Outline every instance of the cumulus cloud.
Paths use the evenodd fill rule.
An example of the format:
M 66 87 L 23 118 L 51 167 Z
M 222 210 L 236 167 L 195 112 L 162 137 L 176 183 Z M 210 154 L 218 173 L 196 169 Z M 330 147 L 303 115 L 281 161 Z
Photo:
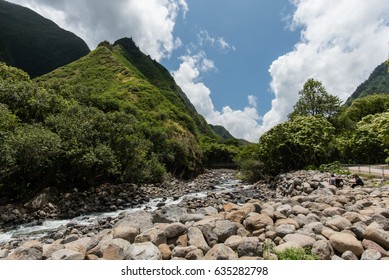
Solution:
M 63 28 L 73 32 L 85 40 L 92 50 L 99 43 L 104 40 L 113 41 L 123 37 L 132 37 L 139 47 L 146 53 L 158 61 L 171 55 L 172 51 L 182 44 L 181 40 L 172 36 L 176 18 L 181 12 L 184 17 L 188 10 L 188 6 L 185 0 L 117 0 L 113 1 L 99 0 L 10 0 L 13 2 L 30 8 L 55 22 Z
M 222 125 L 235 137 L 244 139 L 255 142 L 258 140 L 259 132 L 259 125 L 260 117 L 256 109 L 256 100 L 254 96 L 248 96 L 248 105 L 242 110 L 235 110 L 228 106 L 224 107 L 221 112 L 216 110 L 211 98 L 211 91 L 201 80 L 201 75 L 207 71 L 214 70 L 216 69 L 214 62 L 208 59 L 203 51 L 193 55 L 188 55 L 181 57 L 181 63 L 178 70 L 174 71 L 172 74 L 178 84 L 186 94 L 197 110 L 201 114 L 206 118 L 207 122 L 216 125 Z
M 328 92 L 337 96 L 344 100 L 355 90 L 357 86 L 367 78 L 370 72 L 387 58 L 389 35 L 389 1 L 375 0 L 329 0 L 325 1 L 307 0 L 293 0 L 292 2 L 296 9 L 289 27 L 301 29 L 301 41 L 295 45 L 294 50 L 280 57 L 272 63 L 269 70 L 272 80 L 270 86 L 276 97 L 272 100 L 271 110 L 264 115 L 261 130 L 261 134 L 286 119 L 287 114 L 291 112 L 298 97 L 298 92 L 308 78 L 314 78 L 322 81 Z
M 225 38 L 221 37 L 212 37 L 207 30 L 202 30 L 197 34 L 198 39 L 198 43 L 197 43 L 196 47 L 203 47 L 207 45 L 218 49 L 219 50 L 227 52 L 231 50 L 236 50 L 235 46 L 232 45 L 225 40 Z

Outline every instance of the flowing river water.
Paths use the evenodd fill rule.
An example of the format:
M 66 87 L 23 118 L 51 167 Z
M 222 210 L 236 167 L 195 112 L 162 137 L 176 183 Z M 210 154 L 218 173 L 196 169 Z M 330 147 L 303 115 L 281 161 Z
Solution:
M 17 239 L 38 239 L 46 237 L 55 232 L 61 227 L 68 225 L 70 223 L 86 226 L 91 225 L 97 225 L 102 218 L 115 218 L 123 214 L 135 212 L 141 210 L 154 211 L 160 208 L 160 205 L 166 206 L 179 204 L 184 200 L 188 200 L 207 197 L 210 193 L 219 194 L 233 192 L 243 188 L 249 188 L 250 186 L 243 185 L 241 181 L 229 176 L 220 178 L 220 183 L 214 186 L 214 190 L 210 191 L 209 190 L 186 194 L 178 198 L 168 197 L 163 197 L 152 199 L 148 202 L 141 205 L 123 210 L 119 210 L 114 212 L 94 213 L 76 217 L 72 219 L 52 220 L 46 220 L 39 224 L 33 223 L 21 225 L 14 229 L 7 231 L 0 231 L 0 245 Z

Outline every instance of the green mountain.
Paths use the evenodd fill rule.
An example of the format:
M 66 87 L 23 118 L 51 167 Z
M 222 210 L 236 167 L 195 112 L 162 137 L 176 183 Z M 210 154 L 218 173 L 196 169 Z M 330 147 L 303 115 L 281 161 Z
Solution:
M 350 105 L 355 99 L 378 93 L 389 94 L 389 66 L 387 61 L 386 61 L 375 68 L 367 80 L 357 87 L 354 93 L 350 96 L 346 102 L 346 105 Z
M 87 54 L 90 50 L 84 41 L 72 33 L 61 29 L 58 25 L 27 8 L 1 0 L 0 1 L 0 61 L 6 62 L 9 65 L 22 69 L 32 77 L 36 77 L 49 72 L 59 67 L 74 61 Z
M 226 140 L 231 139 L 235 139 L 229 132 L 227 129 L 220 125 L 210 125 L 210 126 L 216 134 L 220 136 L 221 138 Z
M 206 138 L 216 142 L 220 139 L 213 131 L 202 116 L 198 114 L 170 74 L 164 67 L 141 52 L 131 39 L 125 38 L 117 41 L 112 45 L 107 42 L 101 43 L 98 48 L 82 58 L 70 64 L 66 65 L 36 79 L 37 82 L 54 87 L 58 85 L 76 85 L 76 90 L 72 96 L 77 102 L 86 106 L 93 106 L 106 113 L 121 111 L 134 117 L 139 124 L 142 133 L 152 146 L 150 152 L 154 153 L 168 171 L 183 177 L 191 177 L 200 173 L 203 168 L 203 156 L 200 139 Z
M 72 187 L 85 188 L 105 183 L 162 183 L 167 172 L 183 178 L 190 178 L 201 173 L 209 161 L 207 147 L 212 144 L 212 153 L 222 147 L 225 151 L 225 145 L 221 146 L 222 139 L 214 133 L 203 117 L 198 114 L 166 69 L 141 52 L 131 39 L 124 38 L 111 45 L 105 41 L 95 50 L 80 59 L 44 75 L 31 80 L 26 73 L 16 68 L 0 63 L 0 155 L 0 196 L 15 198 L 25 197 L 35 190 L 48 186 L 60 189 Z M 210 160 L 217 160 L 213 156 Z

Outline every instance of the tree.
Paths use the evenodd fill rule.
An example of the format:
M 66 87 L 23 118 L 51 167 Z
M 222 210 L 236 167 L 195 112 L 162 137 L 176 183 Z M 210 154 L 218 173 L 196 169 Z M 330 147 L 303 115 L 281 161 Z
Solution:
M 19 125 L 14 131 L 10 131 L 4 135 L 0 142 L 0 191 L 0 195 L 9 196 L 15 198 L 32 191 L 38 187 L 51 184 L 55 182 L 56 167 L 57 161 L 61 154 L 62 143 L 60 137 L 56 134 L 40 125 L 27 125 Z M 1 188 L 2 183 L 4 183 L 3 188 Z
M 296 116 L 293 120 L 277 125 L 260 137 L 257 160 L 263 163 L 268 173 L 277 174 L 282 171 L 286 171 L 300 169 L 310 165 L 318 166 L 327 161 L 330 156 L 328 153 L 330 144 L 333 138 L 334 128 L 331 123 L 322 116 Z
M 300 98 L 294 106 L 294 111 L 287 117 L 291 120 L 297 116 L 316 116 L 320 115 L 328 119 L 330 119 L 335 116 L 339 113 L 341 104 L 341 100 L 337 97 L 329 94 L 321 82 L 310 78 L 304 85 L 302 90 L 299 92 Z
M 344 112 L 341 117 L 345 119 L 350 120 L 356 123 L 360 121 L 364 117 L 371 114 L 373 115 L 379 113 L 385 112 L 389 110 L 389 95 L 385 94 L 375 94 L 371 95 L 361 98 L 355 99 L 351 105 Z
M 387 162 L 389 158 L 389 112 L 385 112 L 380 114 L 370 115 L 363 118 L 357 125 L 351 136 L 345 137 L 339 140 L 342 144 L 342 148 L 341 150 L 344 158 L 357 163 L 364 163 L 369 164 L 382 163 L 386 160 Z

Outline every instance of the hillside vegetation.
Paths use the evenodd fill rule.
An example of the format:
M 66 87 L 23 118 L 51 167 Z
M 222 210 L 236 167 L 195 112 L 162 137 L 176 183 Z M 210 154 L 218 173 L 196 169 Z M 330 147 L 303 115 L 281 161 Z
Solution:
M 90 50 L 84 41 L 72 33 L 61 29 L 58 25 L 27 8 L 1 0 L 0 1 L 0 60 L 8 64 L 22 69 L 32 77 L 36 77 L 49 72 L 59 67 L 67 64 L 87 54 Z
M 244 147 L 237 157 L 238 162 L 243 175 L 247 180 L 254 181 L 265 178 L 270 175 L 276 175 L 282 172 L 288 172 L 294 170 L 310 168 L 326 170 L 333 165 L 337 169 L 341 163 L 376 164 L 389 163 L 389 94 L 378 93 L 355 99 L 350 106 L 346 104 L 342 105 L 338 98 L 328 93 L 320 81 L 309 79 L 299 93 L 300 97 L 287 121 L 274 127 L 260 137 L 259 143 Z
M 370 95 L 380 93 L 385 94 L 389 94 L 389 66 L 386 61 L 375 68 L 373 72 L 370 75 L 368 79 L 359 86 L 357 88 L 348 99 L 346 102 L 347 105 L 351 105 L 351 104 L 355 99 L 364 97 Z
M 49 186 L 64 189 L 76 187 L 84 189 L 98 184 L 127 182 L 136 183 L 162 183 L 167 172 L 179 177 L 188 178 L 195 176 L 203 171 L 204 165 L 212 161 L 231 161 L 239 146 L 236 142 L 227 142 L 216 135 L 201 115 L 198 114 L 166 69 L 141 52 L 131 39 L 123 38 L 112 45 L 104 41 L 98 48 L 80 59 L 32 81 L 27 74 L 18 69 L 0 63 L 0 152 L 2 156 L 0 160 L 0 191 L 2 195 L 14 198 L 21 198 L 40 188 Z

